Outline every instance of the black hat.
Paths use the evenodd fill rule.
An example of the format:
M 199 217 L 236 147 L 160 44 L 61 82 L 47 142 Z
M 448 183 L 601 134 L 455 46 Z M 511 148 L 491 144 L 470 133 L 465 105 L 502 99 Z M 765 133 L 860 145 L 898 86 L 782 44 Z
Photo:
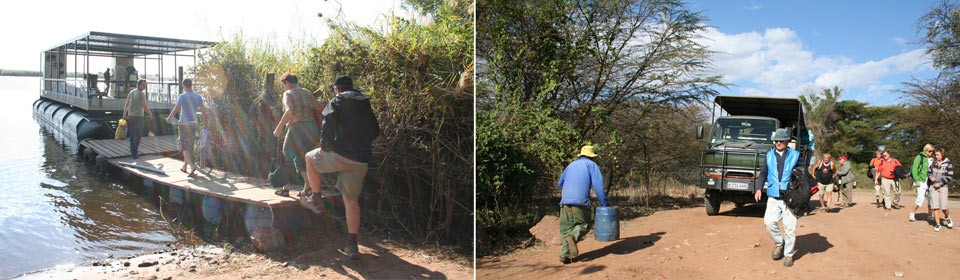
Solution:
M 351 90 L 354 88 L 353 81 L 350 77 L 346 76 L 341 76 L 337 78 L 336 77 L 334 84 L 334 85 L 338 87 L 342 90 Z

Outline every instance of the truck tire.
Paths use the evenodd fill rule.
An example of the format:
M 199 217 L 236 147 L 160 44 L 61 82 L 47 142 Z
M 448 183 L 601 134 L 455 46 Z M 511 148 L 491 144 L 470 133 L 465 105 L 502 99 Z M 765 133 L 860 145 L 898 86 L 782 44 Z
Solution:
M 705 189 L 704 201 L 706 213 L 710 216 L 717 215 L 719 212 L 721 201 L 722 201 L 720 192 L 721 191 L 717 190 Z

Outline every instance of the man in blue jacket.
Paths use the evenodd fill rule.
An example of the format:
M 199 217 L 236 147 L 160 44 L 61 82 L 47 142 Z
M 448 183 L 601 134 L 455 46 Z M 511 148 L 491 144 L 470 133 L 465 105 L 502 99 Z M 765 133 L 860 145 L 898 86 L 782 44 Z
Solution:
M 772 137 L 776 148 L 767 152 L 765 162 L 756 185 L 755 200 L 759 202 L 762 194 L 761 192 L 764 188 L 768 198 L 764 218 L 764 222 L 768 233 L 774 241 L 776 246 L 772 254 L 774 261 L 785 257 L 784 266 L 789 267 L 793 265 L 793 260 L 797 223 L 797 218 L 790 210 L 780 195 L 788 188 L 791 172 L 797 164 L 799 157 L 799 152 L 786 146 L 790 139 L 788 129 L 778 129 Z M 783 224 L 783 235 L 777 223 L 782 220 Z
M 578 159 L 569 164 L 563 172 L 557 185 L 562 189 L 562 198 L 560 204 L 560 210 L 559 227 L 562 239 L 562 247 L 560 255 L 560 261 L 565 264 L 570 263 L 579 253 L 576 243 L 588 232 L 591 218 L 590 199 L 590 192 L 591 186 L 601 206 L 608 206 L 603 187 L 603 179 L 599 167 L 592 159 L 596 157 L 593 146 L 588 145 L 582 147 Z

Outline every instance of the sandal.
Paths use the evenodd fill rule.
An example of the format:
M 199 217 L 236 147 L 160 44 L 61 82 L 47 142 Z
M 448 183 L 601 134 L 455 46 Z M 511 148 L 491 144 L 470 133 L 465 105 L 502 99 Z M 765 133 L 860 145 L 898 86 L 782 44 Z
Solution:
M 311 190 L 308 186 L 308 188 L 305 188 L 297 193 L 298 198 L 299 197 L 302 197 L 311 196 L 312 192 L 312 188 Z
M 288 190 L 285 186 L 278 189 L 275 192 L 275 194 L 279 196 L 283 196 L 288 197 L 289 195 L 289 188 Z
M 184 173 L 188 173 L 187 170 L 187 168 L 185 167 L 181 168 L 180 171 L 182 171 Z

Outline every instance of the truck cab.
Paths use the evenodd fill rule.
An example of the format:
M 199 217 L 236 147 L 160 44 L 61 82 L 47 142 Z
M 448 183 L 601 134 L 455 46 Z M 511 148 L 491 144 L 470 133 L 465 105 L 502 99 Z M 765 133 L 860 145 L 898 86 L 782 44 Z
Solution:
M 701 151 L 699 186 L 705 190 L 704 196 L 705 208 L 708 215 L 718 215 L 722 201 L 732 201 L 738 207 L 755 202 L 754 197 L 759 174 L 765 163 L 766 153 L 774 148 L 772 137 L 777 128 L 787 128 L 791 134 L 791 142 L 787 145 L 801 153 L 799 166 L 806 166 L 810 138 L 803 120 L 803 111 L 801 102 L 795 98 L 746 97 L 739 96 L 716 96 L 715 105 L 721 107 L 721 116 L 715 117 L 706 141 L 706 148 Z M 697 139 L 704 139 L 703 127 L 697 129 Z

